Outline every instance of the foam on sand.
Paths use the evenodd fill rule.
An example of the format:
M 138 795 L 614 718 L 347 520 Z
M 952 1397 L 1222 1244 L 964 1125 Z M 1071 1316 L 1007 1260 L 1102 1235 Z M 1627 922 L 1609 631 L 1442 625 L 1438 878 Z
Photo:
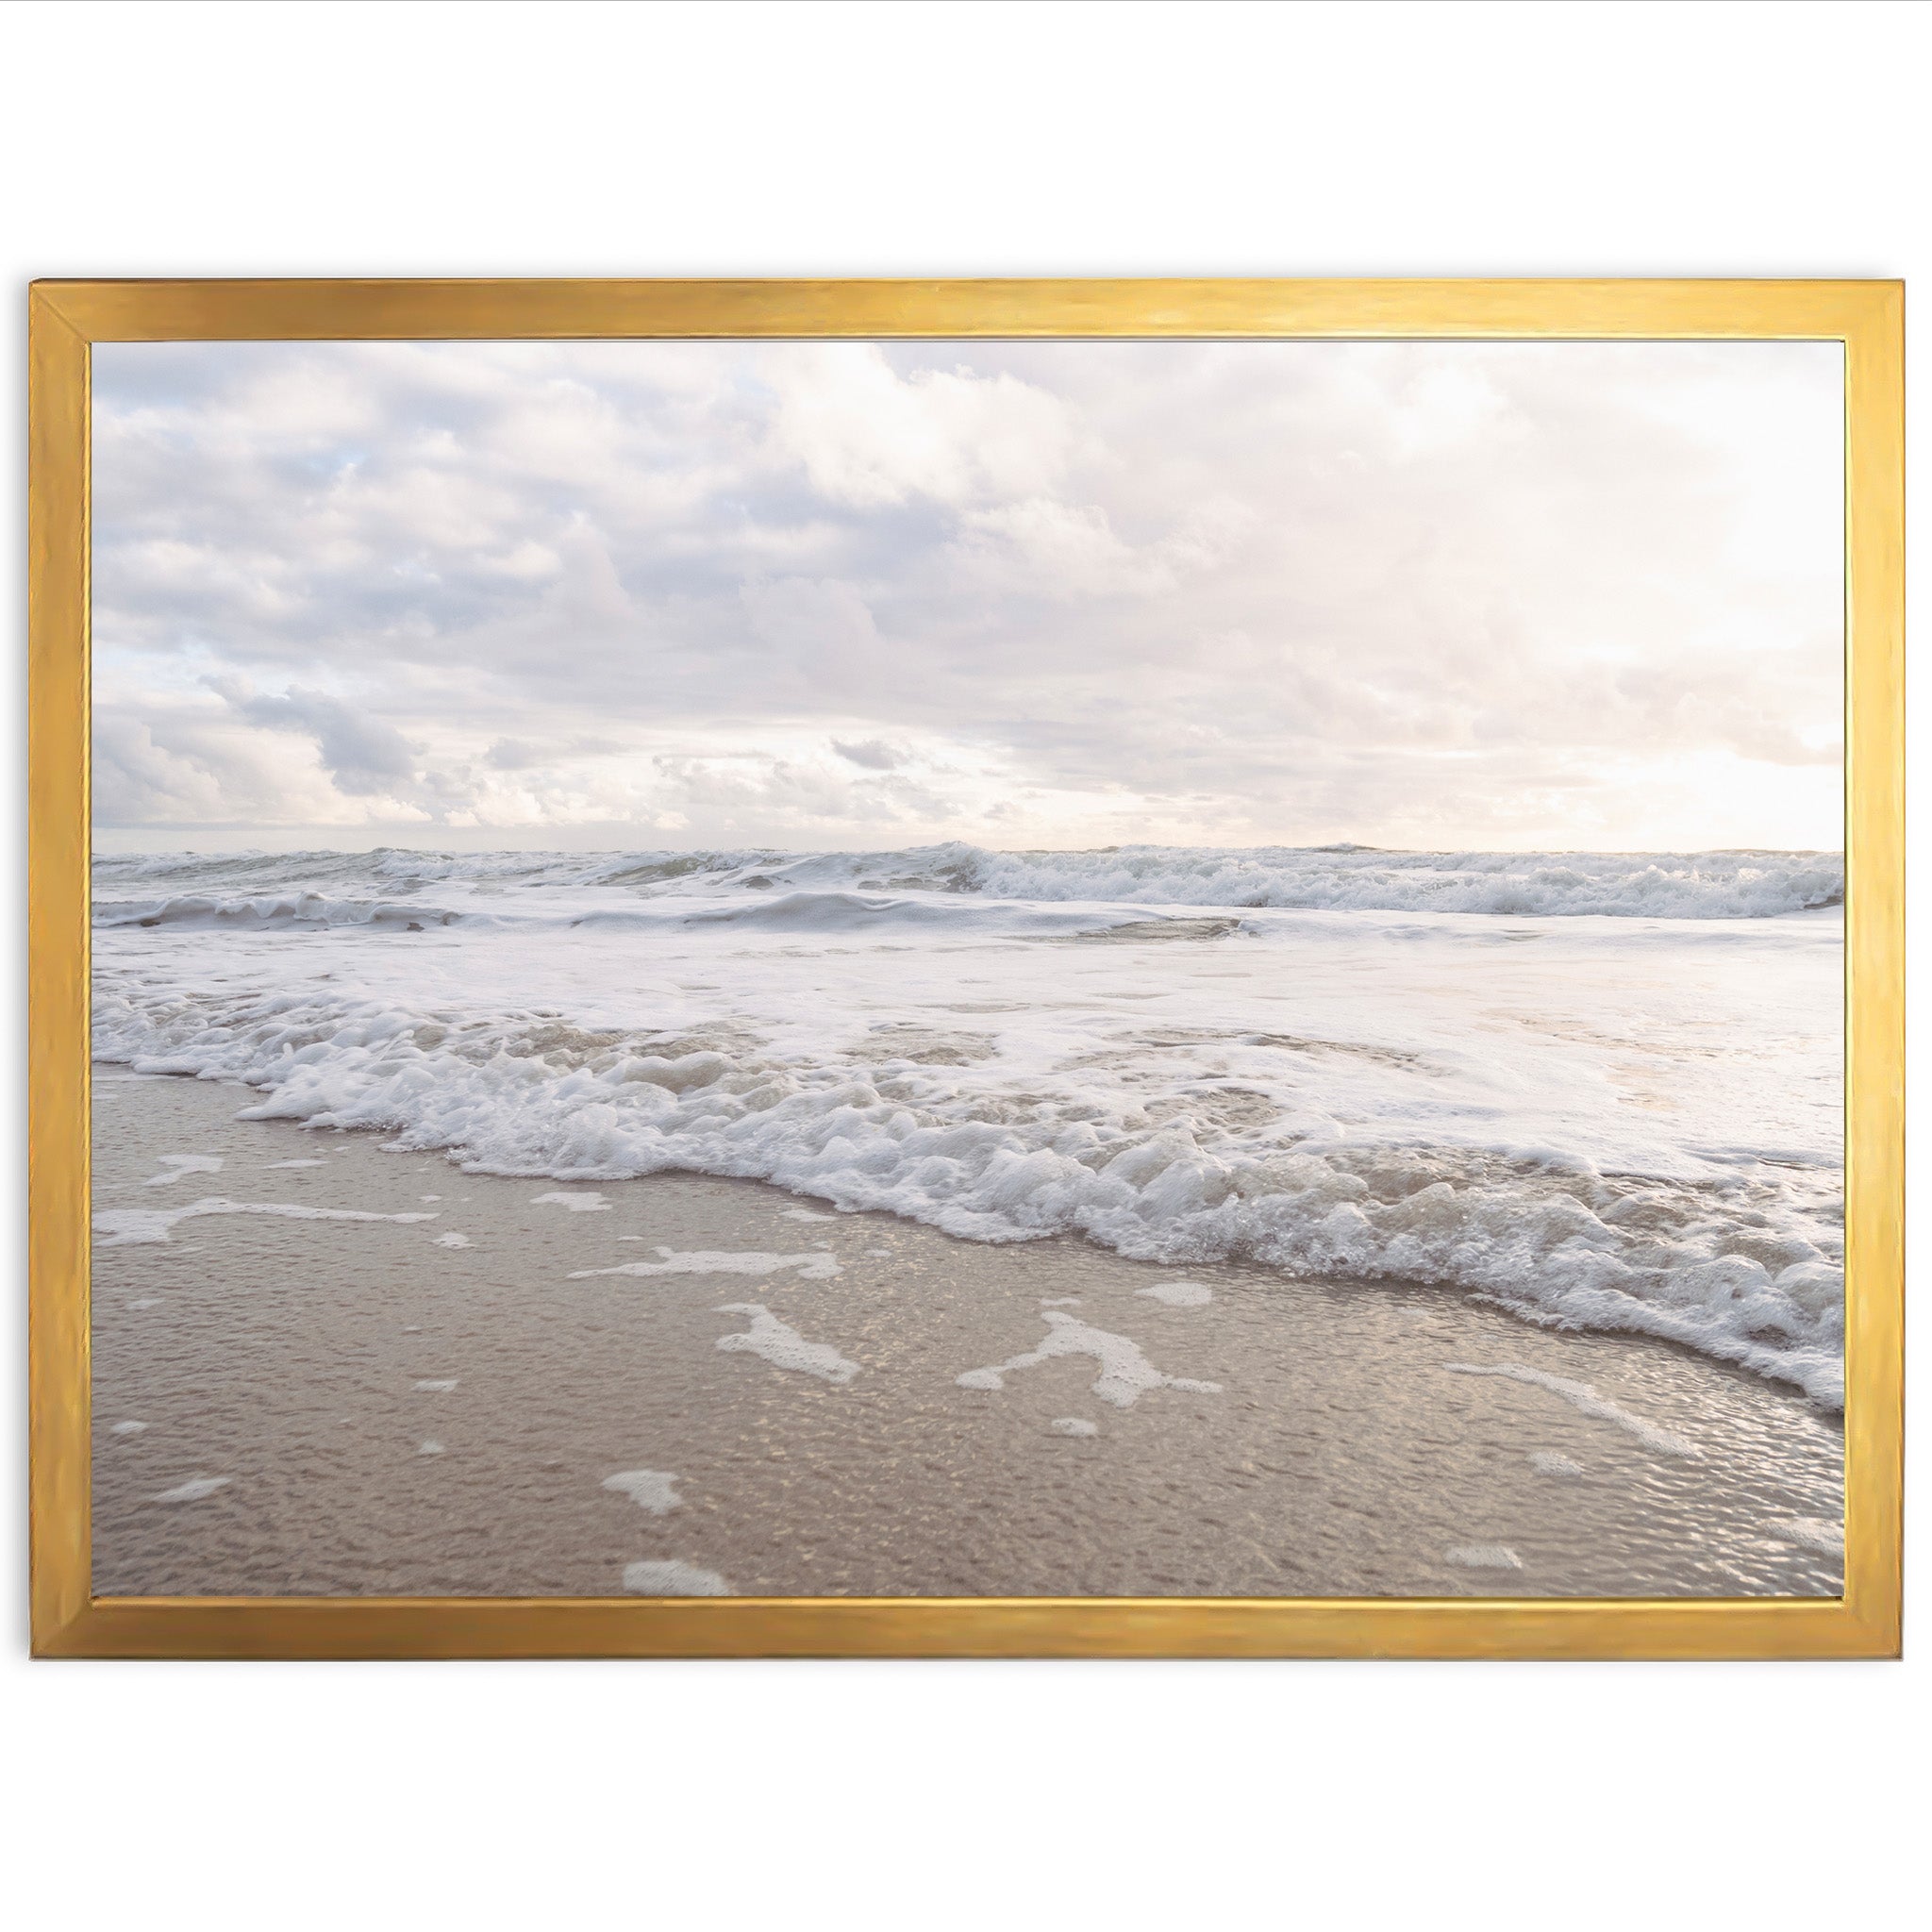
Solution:
M 1587 1416 L 1614 1424 L 1655 1451 L 1690 1459 L 1701 1459 L 1703 1451 L 1683 1438 L 1652 1424 L 1597 1393 L 1591 1386 L 1559 1377 L 1516 1363 L 1479 1365 L 1451 1363 L 1443 1365 L 1449 1373 L 1503 1378 L 1549 1391 Z
M 1327 1282 L 1482 1295 L 1539 1324 L 1657 1335 L 1796 1385 L 1829 1406 L 1842 1402 L 1841 860 L 1834 854 L 1428 854 L 1281 848 L 1002 853 L 952 844 L 888 853 L 102 855 L 95 875 L 94 1051 L 136 1073 L 239 1081 L 258 1091 L 240 1117 L 384 1133 L 386 1146 L 562 1191 L 671 1171 L 771 1181 L 811 1211 L 890 1212 L 982 1242 L 1074 1235 L 1168 1270 L 1231 1258 Z M 1212 944 L 1150 943 L 1213 925 Z M 970 1053 L 953 1021 L 977 1014 Z M 1104 947 L 1035 943 L 1104 935 Z
M 143 1185 L 151 1187 L 174 1183 L 192 1174 L 214 1173 L 221 1171 L 225 1163 L 223 1157 L 201 1154 L 169 1155 L 158 1157 L 165 1170 L 149 1177 Z
M 456 1231 L 450 1231 L 434 1238 L 434 1244 L 446 1249 L 458 1249 L 470 1247 L 472 1243 L 469 1236 Z
M 208 1497 L 230 1483 L 232 1478 L 225 1476 L 193 1478 L 156 1495 L 152 1500 L 164 1503 L 175 1503 L 197 1501 Z
M 835 1214 L 821 1212 L 798 1207 L 790 1207 L 780 1210 L 780 1218 L 808 1223 L 830 1223 L 839 1221 L 841 1217 Z
M 635 1562 L 625 1567 L 624 1585 L 626 1591 L 641 1595 L 664 1597 L 720 1597 L 735 1594 L 728 1583 L 721 1574 L 676 1559 Z
M 675 1485 L 678 1479 L 674 1474 L 641 1469 L 615 1474 L 604 1479 L 602 1488 L 626 1494 L 641 1509 L 650 1514 L 661 1516 L 682 1506 L 682 1500 L 676 1492 Z
M 809 1341 L 759 1304 L 727 1304 L 716 1311 L 750 1316 L 752 1327 L 719 1338 L 716 1345 L 723 1351 L 754 1353 L 778 1368 L 804 1373 L 841 1386 L 858 1374 L 860 1365 L 841 1357 L 829 1345 Z
M 1056 1435 L 1074 1438 L 1089 1438 L 1097 1436 L 1099 1432 L 1098 1425 L 1092 1422 L 1083 1418 L 1064 1417 L 1054 1419 L 1049 1425 L 1050 1431 Z
M 1516 1553 L 1504 1544 L 1455 1546 L 1444 1553 L 1444 1560 L 1465 1568 L 1519 1571 L 1524 1567 Z
M 678 1252 L 659 1245 L 658 1262 L 630 1262 L 607 1268 L 573 1271 L 568 1279 L 580 1279 L 602 1275 L 660 1276 L 681 1274 L 730 1274 L 757 1276 L 795 1270 L 800 1279 L 826 1279 L 842 1273 L 837 1257 L 827 1250 L 800 1255 L 760 1252 L 694 1251 Z
M 1136 1291 L 1138 1295 L 1155 1300 L 1170 1307 L 1183 1308 L 1206 1306 L 1213 1300 L 1213 1291 L 1207 1285 L 1182 1280 L 1159 1283 Z
M 262 1171 L 274 1171 L 316 1168 L 329 1164 L 323 1158 L 293 1158 L 262 1164 Z
M 114 1435 L 129 1436 L 144 1432 L 149 1425 L 144 1422 L 134 1420 L 123 1420 L 112 1424 L 110 1431 Z
M 1005 1374 L 1062 1357 L 1084 1355 L 1098 1358 L 1102 1371 L 1091 1386 L 1093 1393 L 1116 1407 L 1127 1408 L 1146 1391 L 1162 1388 L 1195 1393 L 1221 1393 L 1220 1384 L 1168 1375 L 1154 1367 L 1137 1343 L 1127 1338 L 1091 1326 L 1057 1308 L 1043 1312 L 1050 1332 L 1039 1347 L 991 1367 L 970 1371 L 956 1377 L 957 1387 L 993 1391 L 1003 1390 Z
M 1540 1474 L 1563 1477 L 1573 1477 L 1585 1474 L 1584 1466 L 1572 1458 L 1557 1452 L 1539 1450 L 1530 1453 L 1528 1459 L 1532 1467 Z
M 418 1449 L 418 1455 L 425 1457 L 440 1456 L 445 1453 L 444 1445 L 433 1439 L 422 1442 Z
M 1766 1525 L 1770 1534 L 1781 1541 L 1796 1544 L 1821 1554 L 1841 1557 L 1844 1553 L 1843 1522 L 1816 1518 L 1791 1518 L 1775 1521 Z
M 211 1196 L 179 1208 L 164 1210 L 117 1209 L 95 1212 L 92 1219 L 99 1248 L 168 1241 L 175 1226 L 185 1221 L 208 1216 L 258 1215 L 308 1221 L 416 1223 L 439 1218 L 436 1213 L 416 1212 L 388 1213 L 316 1208 L 293 1204 L 241 1203 Z
M 459 1385 L 458 1379 L 454 1378 L 446 1379 L 425 1379 L 416 1381 L 412 1386 L 414 1392 L 449 1392 L 455 1391 Z
M 533 1197 L 531 1205 L 555 1205 L 575 1212 L 608 1211 L 613 1205 L 596 1191 L 573 1192 L 554 1191 Z M 425 1201 L 440 1198 L 435 1196 L 425 1196 Z

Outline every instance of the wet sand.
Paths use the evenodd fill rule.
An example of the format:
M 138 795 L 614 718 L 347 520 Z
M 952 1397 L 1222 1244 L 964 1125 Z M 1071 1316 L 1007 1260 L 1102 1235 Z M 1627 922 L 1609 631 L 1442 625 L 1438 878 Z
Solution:
M 758 1183 L 680 1175 L 581 1185 L 465 1174 L 440 1155 L 385 1153 L 378 1137 L 236 1120 L 245 1089 L 95 1068 L 94 1210 L 116 1220 L 93 1255 L 94 1589 L 98 1594 L 619 1594 L 633 1591 L 804 1595 L 1836 1595 L 1841 1587 L 1840 1421 L 1793 1392 L 1650 1339 L 1553 1333 L 1447 1291 L 1293 1281 L 1254 1267 L 1138 1264 L 1074 1239 L 983 1246 L 879 1214 L 842 1215 Z M 160 1218 L 208 1201 L 312 1213 L 220 1212 Z

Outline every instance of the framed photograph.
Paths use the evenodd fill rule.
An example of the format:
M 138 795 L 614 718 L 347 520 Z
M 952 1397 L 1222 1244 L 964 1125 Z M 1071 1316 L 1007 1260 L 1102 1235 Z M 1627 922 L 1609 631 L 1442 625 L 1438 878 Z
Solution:
M 1902 288 L 1885 282 L 98 282 L 31 290 L 32 1641 L 53 1656 L 1084 1655 L 1555 1657 L 1886 1657 L 1898 1648 L 1902 1356 Z

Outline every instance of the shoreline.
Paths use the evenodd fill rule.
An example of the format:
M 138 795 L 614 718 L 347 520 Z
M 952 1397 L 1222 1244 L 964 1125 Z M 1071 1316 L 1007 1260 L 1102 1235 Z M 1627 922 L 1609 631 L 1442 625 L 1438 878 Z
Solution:
M 881 1212 L 838 1213 L 762 1182 L 680 1174 L 584 1184 L 465 1174 L 440 1154 L 385 1154 L 375 1134 L 233 1119 L 251 1089 L 96 1068 L 95 1429 L 95 1586 L 100 1594 L 167 1593 L 1117 1595 L 1836 1595 L 1840 1427 L 1800 1394 L 1656 1339 L 1546 1330 L 1451 1290 L 1293 1280 L 1248 1264 L 1154 1265 L 1071 1237 L 980 1244 Z

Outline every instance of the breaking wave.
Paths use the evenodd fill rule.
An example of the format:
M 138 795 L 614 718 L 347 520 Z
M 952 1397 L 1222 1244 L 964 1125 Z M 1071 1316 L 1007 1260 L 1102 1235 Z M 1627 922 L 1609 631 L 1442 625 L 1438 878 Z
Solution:
M 1357 847 L 1232 849 L 1140 846 L 1079 852 L 1001 852 L 955 843 L 876 853 L 769 851 L 444 854 L 385 849 L 366 853 L 119 856 L 95 860 L 96 916 L 114 924 L 184 918 L 383 923 L 422 917 L 409 902 L 439 888 L 465 914 L 529 889 L 593 890 L 636 901 L 762 893 L 938 894 L 1044 904 L 1077 902 L 1208 908 L 1711 920 L 1774 917 L 1842 904 L 1842 855 L 1740 850 L 1681 854 L 1394 852 Z
M 148 1072 L 240 1080 L 260 1092 L 251 1114 L 376 1131 L 484 1171 L 589 1181 L 678 1170 L 760 1178 L 845 1208 L 890 1210 L 978 1241 L 1075 1234 L 1169 1265 L 1238 1257 L 1331 1280 L 1397 1279 L 1486 1296 L 1536 1322 L 1665 1336 L 1837 1402 L 1842 1398 L 1842 1242 L 1840 858 L 1824 854 L 1412 854 L 1352 848 L 1002 853 L 958 844 L 882 853 L 337 853 L 97 859 L 94 1054 Z
M 384 1131 L 400 1149 L 442 1150 L 474 1171 L 595 1182 L 673 1170 L 759 1178 L 849 1209 L 889 1210 L 978 1241 L 1079 1233 L 1130 1257 L 1174 1264 L 1239 1257 L 1322 1277 L 1431 1283 L 1485 1295 L 1541 1324 L 1660 1335 L 1798 1386 L 1827 1405 L 1842 1402 L 1842 1249 L 1826 1152 L 1782 1168 L 1755 1158 L 1669 1174 L 1628 1172 L 1551 1146 L 1358 1135 L 1311 1120 L 1257 1130 L 1216 1120 L 1212 1094 L 1169 1110 L 1096 1069 L 1076 1069 L 1053 1079 L 977 1077 L 969 1055 L 908 1031 L 879 1045 L 805 1058 L 764 1050 L 730 1027 L 675 1038 L 580 1024 L 562 1012 L 478 1014 L 308 989 L 183 997 L 123 980 L 100 990 L 94 1052 L 145 1072 L 230 1078 L 264 1091 L 243 1116 Z

